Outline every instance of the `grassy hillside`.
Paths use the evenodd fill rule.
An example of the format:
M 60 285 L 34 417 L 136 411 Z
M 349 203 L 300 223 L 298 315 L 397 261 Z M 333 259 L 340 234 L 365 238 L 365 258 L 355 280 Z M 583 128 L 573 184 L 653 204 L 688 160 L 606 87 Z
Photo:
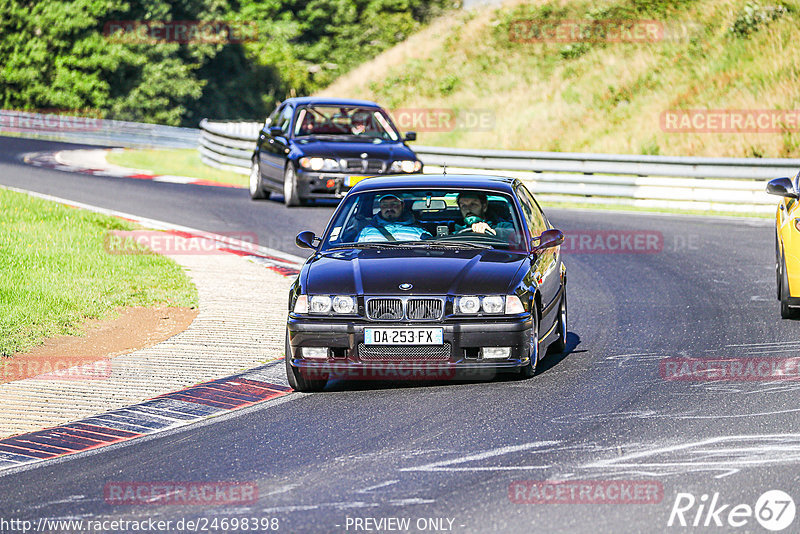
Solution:
M 420 131 L 418 143 L 460 147 L 675 155 L 800 157 L 800 123 L 774 133 L 713 133 L 669 132 L 662 128 L 662 114 L 667 110 L 714 109 L 751 110 L 800 110 L 800 40 L 796 39 L 800 22 L 800 4 L 797 0 L 756 4 L 745 0 L 647 0 L 535 1 L 457 14 L 434 22 L 429 27 L 336 81 L 319 94 L 374 99 L 391 109 L 449 109 L 462 119 L 491 116 L 490 127 L 476 128 L 464 125 L 439 131 Z M 618 21 L 659 20 L 664 34 L 644 42 L 610 42 L 604 37 L 591 42 L 523 42 L 518 29 L 544 24 L 556 24 L 571 20 Z

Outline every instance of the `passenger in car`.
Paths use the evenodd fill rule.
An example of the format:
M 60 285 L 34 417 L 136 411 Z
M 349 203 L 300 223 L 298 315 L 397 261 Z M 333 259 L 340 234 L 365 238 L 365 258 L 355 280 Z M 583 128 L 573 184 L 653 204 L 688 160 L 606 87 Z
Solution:
M 418 226 L 413 214 L 404 210 L 404 203 L 398 196 L 391 194 L 386 194 L 379 201 L 380 211 L 370 221 L 369 225 L 362 229 L 357 238 L 357 242 L 406 241 L 428 239 L 433 236 L 424 229 Z
M 455 223 L 455 232 L 462 232 L 471 231 L 476 233 L 485 234 L 498 235 L 498 229 L 502 235 L 514 230 L 513 224 L 488 210 L 488 201 L 485 193 L 477 191 L 466 191 L 459 194 L 457 198 L 457 203 L 464 219 L 464 225 Z
M 306 112 L 303 118 L 300 130 L 297 134 L 301 136 L 308 135 L 312 135 L 315 131 L 316 124 L 314 116 L 310 112 Z

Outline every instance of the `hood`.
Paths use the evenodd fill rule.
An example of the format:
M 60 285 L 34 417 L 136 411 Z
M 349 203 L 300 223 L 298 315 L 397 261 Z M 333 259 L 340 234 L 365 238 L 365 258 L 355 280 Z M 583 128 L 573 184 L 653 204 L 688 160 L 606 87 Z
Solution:
M 331 141 L 326 139 L 306 138 L 293 140 L 294 147 L 298 153 L 298 157 L 306 156 L 313 157 L 353 158 L 360 159 L 363 152 L 367 154 L 367 159 L 393 160 L 400 159 L 416 159 L 415 153 L 401 142 L 384 142 L 378 143 L 355 141 Z
M 346 250 L 318 256 L 308 262 L 303 291 L 307 294 L 403 295 L 435 295 L 506 294 L 510 287 L 518 282 L 520 268 L 527 259 L 527 255 L 499 250 L 429 250 L 421 249 L 389 250 L 364 249 L 360 250 Z M 408 291 L 401 291 L 398 286 L 403 283 L 410 283 L 414 287 Z

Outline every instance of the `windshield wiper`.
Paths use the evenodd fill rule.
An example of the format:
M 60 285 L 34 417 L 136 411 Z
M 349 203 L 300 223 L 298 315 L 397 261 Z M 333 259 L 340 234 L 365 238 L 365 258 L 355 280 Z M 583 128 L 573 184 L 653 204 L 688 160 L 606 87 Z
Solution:
M 338 250 L 354 248 L 360 249 L 371 248 L 395 248 L 408 245 L 408 242 L 363 242 L 361 243 L 351 243 L 330 247 L 322 251 L 323 252 L 334 250 Z
M 456 241 L 448 240 L 450 241 L 429 240 L 420 242 L 418 243 L 449 248 L 458 248 L 481 249 L 490 249 L 494 248 L 492 245 L 480 243 L 476 243 L 464 241 Z

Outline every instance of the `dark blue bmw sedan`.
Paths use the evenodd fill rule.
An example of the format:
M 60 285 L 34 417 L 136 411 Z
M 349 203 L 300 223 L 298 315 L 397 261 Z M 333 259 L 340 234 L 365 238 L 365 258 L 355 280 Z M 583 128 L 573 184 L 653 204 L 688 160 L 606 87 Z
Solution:
M 286 206 L 297 206 L 310 199 L 343 197 L 350 187 L 365 177 L 385 175 L 419 173 L 422 169 L 422 163 L 404 142 L 416 140 L 416 132 L 409 132 L 402 138 L 387 112 L 374 102 L 345 99 L 303 97 L 289 99 L 280 104 L 266 120 L 260 134 L 252 160 L 249 189 L 252 199 L 268 198 L 272 192 L 282 193 Z
M 530 378 L 547 349 L 562 353 L 566 348 L 567 326 L 566 269 L 559 250 L 565 236 L 551 225 L 529 191 L 518 179 L 487 176 L 417 175 L 402 177 L 370 178 L 353 187 L 338 206 L 322 237 L 309 231 L 298 234 L 297 245 L 313 250 L 290 290 L 285 363 L 289 384 L 298 391 L 321 390 L 329 379 L 372 380 L 487 378 L 503 372 Z

